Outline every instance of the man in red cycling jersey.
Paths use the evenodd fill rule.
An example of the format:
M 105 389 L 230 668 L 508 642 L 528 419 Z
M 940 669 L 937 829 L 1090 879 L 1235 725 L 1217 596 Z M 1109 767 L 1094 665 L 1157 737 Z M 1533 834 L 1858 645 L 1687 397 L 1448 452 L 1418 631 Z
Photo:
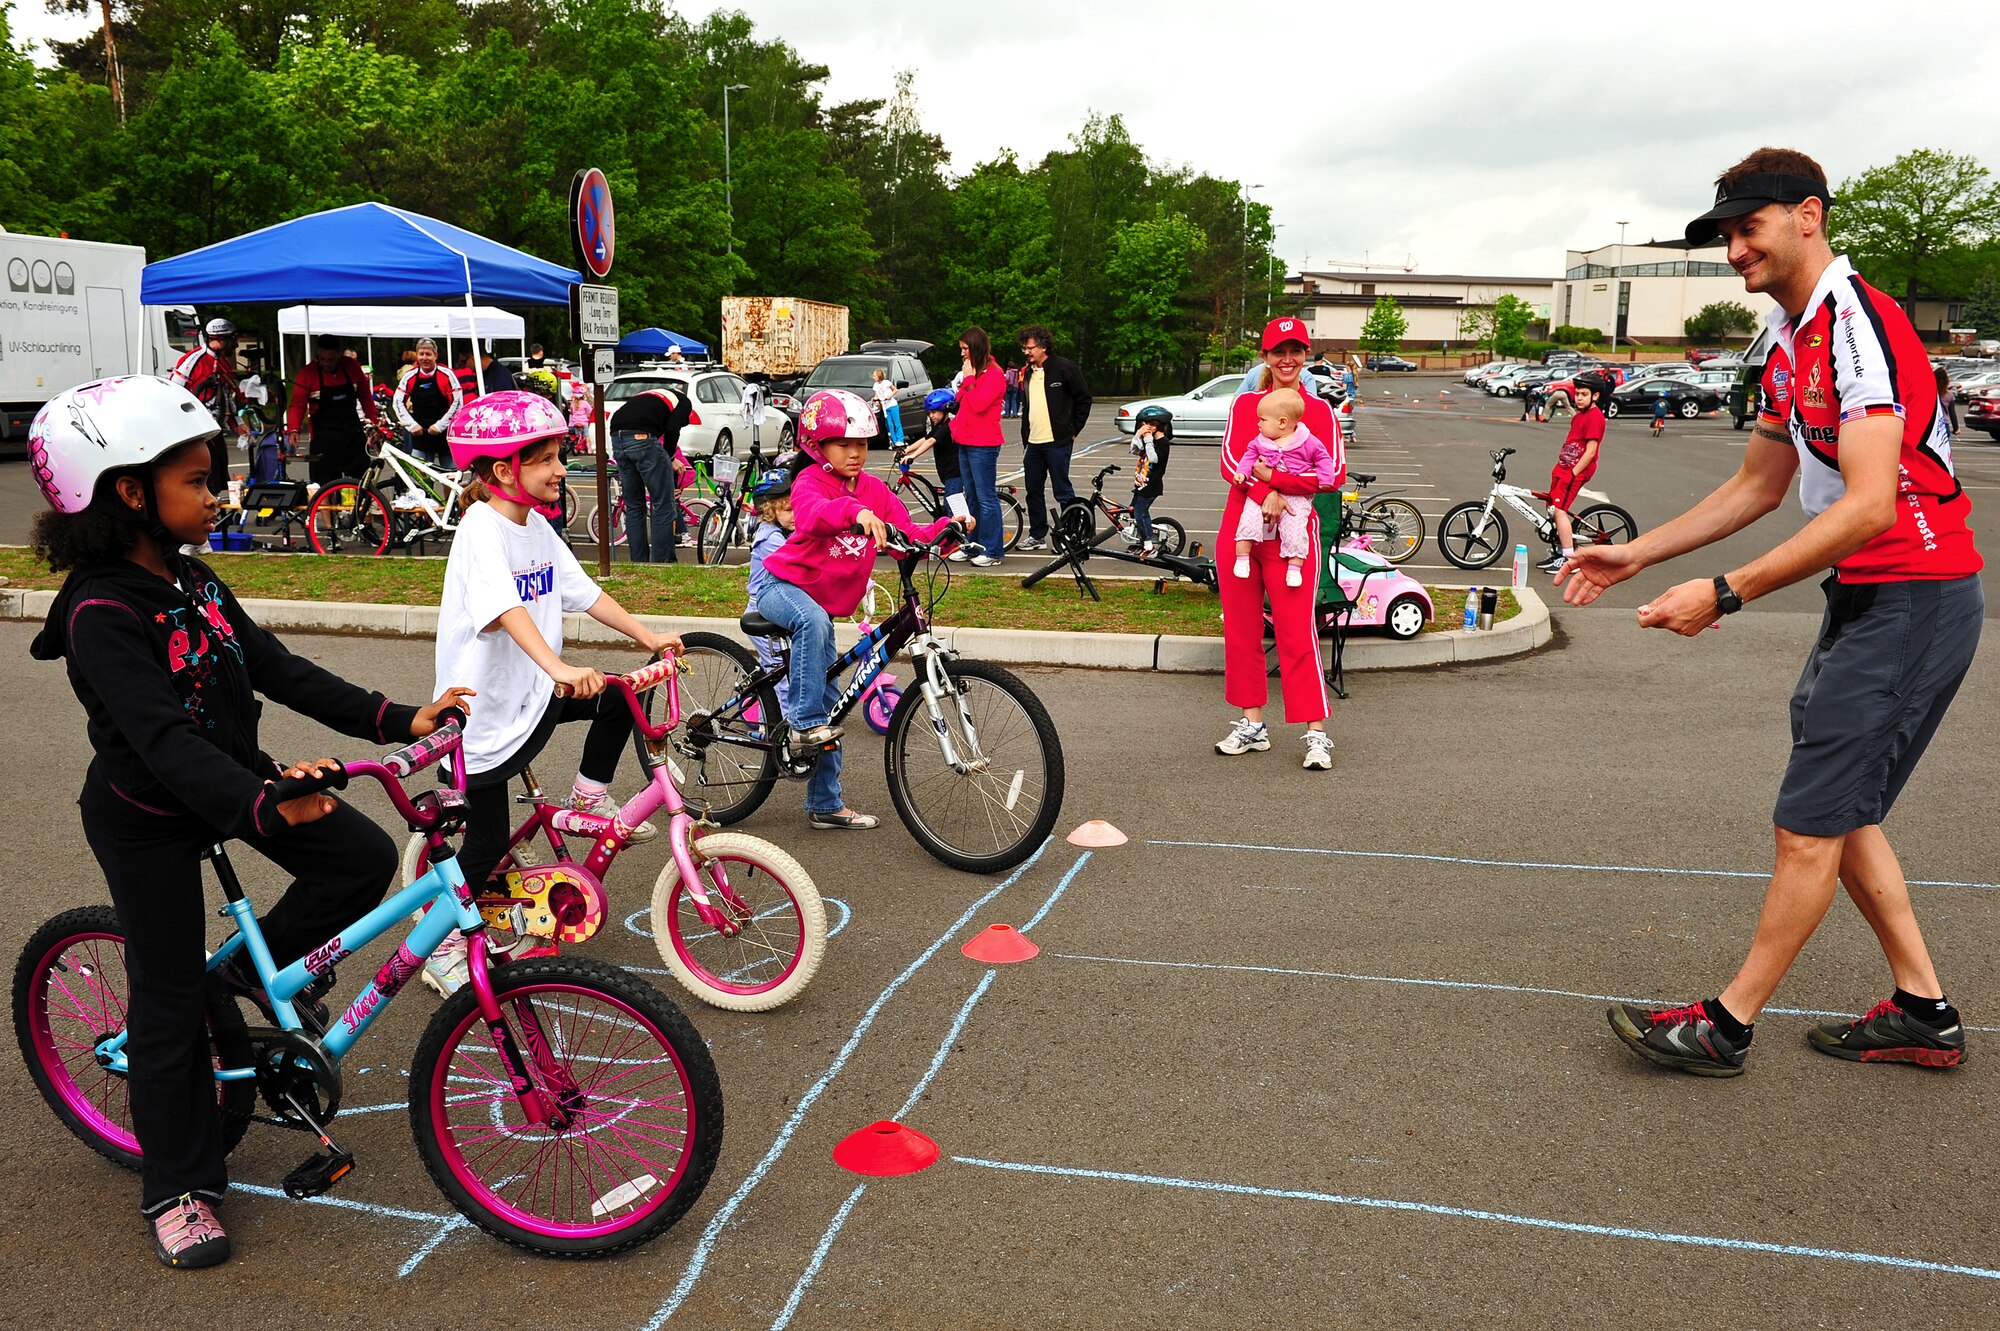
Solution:
M 438 363 L 436 342 L 427 337 L 419 340 L 415 348 L 416 362 L 404 370 L 397 384 L 393 399 L 393 411 L 397 421 L 408 434 L 412 450 L 433 462 L 440 462 L 444 454 L 446 429 L 461 403 L 462 393 L 458 377 Z
M 1727 237 L 1730 262 L 1752 292 L 1767 292 L 1778 304 L 1767 320 L 1776 341 L 1761 385 L 1759 423 L 1737 474 L 1687 513 L 1626 545 L 1582 547 L 1565 565 L 1565 601 L 1582 606 L 1644 567 L 1721 541 L 1779 506 L 1795 473 L 1809 522 L 1797 535 L 1741 567 L 1671 587 L 1639 610 L 1639 623 L 1692 637 L 1747 601 L 1829 569 L 1826 615 L 1791 701 L 1792 749 L 1774 811 L 1777 860 L 1747 959 L 1718 997 L 1660 1011 L 1618 1003 L 1608 1013 L 1615 1032 L 1634 1051 L 1659 1064 L 1709 1077 L 1740 1074 L 1758 1016 L 1843 886 L 1876 935 L 1893 976 L 1894 992 L 1859 1020 L 1818 1024 L 1807 1034 L 1811 1048 L 1846 1060 L 1951 1067 L 1963 1060 L 1965 1031 L 1947 999 L 1915 919 L 1902 869 L 1881 827 L 1969 668 L 1983 619 L 1982 566 L 1967 520 L 1970 503 L 1953 474 L 1948 427 L 1925 350 L 1906 314 L 1831 251 L 1824 225 L 1833 199 L 1821 166 L 1801 152 L 1763 148 L 1719 177 L 1715 206 L 1686 229 L 1691 245 Z
M 169 371 L 169 381 L 187 388 L 209 411 L 223 431 L 209 442 L 211 458 L 210 489 L 218 493 L 227 487 L 228 472 L 227 440 L 247 431 L 235 414 L 247 402 L 239 386 L 235 363 L 239 332 L 230 320 L 218 317 L 207 322 L 202 343 L 183 355 Z
M 287 434 L 296 439 L 310 412 L 312 446 L 309 479 L 322 485 L 341 477 L 359 477 L 368 465 L 360 411 L 372 425 L 380 418 L 370 382 L 356 359 L 346 354 L 340 337 L 323 334 L 315 339 L 315 360 L 300 371 L 295 381 L 287 415 Z

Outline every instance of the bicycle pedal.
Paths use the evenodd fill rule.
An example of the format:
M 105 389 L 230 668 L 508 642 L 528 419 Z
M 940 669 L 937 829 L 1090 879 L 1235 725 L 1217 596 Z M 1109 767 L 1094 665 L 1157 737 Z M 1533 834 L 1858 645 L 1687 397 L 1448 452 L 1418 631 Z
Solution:
M 322 1195 L 354 1170 L 355 1160 L 351 1153 L 335 1147 L 330 1154 L 315 1153 L 285 1176 L 282 1187 L 288 1197 L 299 1200 Z

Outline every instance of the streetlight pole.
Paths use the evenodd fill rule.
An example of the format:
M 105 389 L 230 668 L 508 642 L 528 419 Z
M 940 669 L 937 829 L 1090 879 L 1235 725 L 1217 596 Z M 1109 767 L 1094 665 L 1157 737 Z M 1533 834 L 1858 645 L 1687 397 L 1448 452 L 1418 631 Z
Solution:
M 1267 253 L 1267 306 L 1266 317 L 1267 323 L 1272 316 L 1272 308 L 1273 290 L 1275 283 L 1275 231 L 1282 230 L 1283 224 L 1274 224 L 1274 241 L 1272 249 Z
M 1611 350 L 1614 354 L 1618 348 L 1620 308 L 1623 301 L 1622 276 L 1623 258 L 1627 221 L 1618 221 L 1620 233 L 1612 283 L 1613 304 L 1611 342 Z
M 748 85 L 726 85 L 722 88 L 725 116 L 725 195 L 728 218 L 727 253 L 733 257 L 733 174 L 731 164 L 730 139 L 730 94 L 734 91 L 747 90 Z
M 1250 184 L 1242 187 L 1243 216 L 1242 231 L 1242 243 L 1243 255 L 1240 273 L 1239 300 L 1239 331 L 1243 331 L 1243 326 L 1247 317 L 1247 268 L 1249 191 L 1264 187 L 1260 184 Z

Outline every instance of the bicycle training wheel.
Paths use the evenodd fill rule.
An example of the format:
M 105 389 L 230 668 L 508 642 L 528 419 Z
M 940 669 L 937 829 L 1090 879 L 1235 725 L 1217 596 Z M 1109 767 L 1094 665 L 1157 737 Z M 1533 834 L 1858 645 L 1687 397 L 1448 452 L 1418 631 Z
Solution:
M 1401 499 L 1390 498 L 1377 501 L 1366 506 L 1361 514 L 1361 530 L 1372 538 L 1371 549 L 1393 564 L 1403 562 L 1413 556 L 1422 545 L 1425 534 L 1424 518 L 1414 505 Z
M 941 721 L 933 724 L 922 688 L 908 687 L 891 720 L 885 746 L 886 777 L 896 813 L 925 850 L 947 865 L 971 872 L 995 872 L 1020 864 L 1049 833 L 1061 808 L 1065 768 L 1057 730 L 1039 699 L 1016 675 L 990 663 L 958 660 L 950 663 Z M 949 761 L 944 747 L 948 739 L 957 763 Z
M 1492 566 L 1508 549 L 1508 529 L 1504 518 L 1497 512 L 1486 516 L 1484 503 L 1467 501 L 1450 509 L 1441 520 L 1437 540 L 1440 551 L 1449 562 L 1462 569 L 1477 570 Z
M 351 480 L 339 480 L 321 488 L 310 502 L 306 520 L 308 539 L 316 552 L 324 554 L 380 555 L 386 551 L 394 534 L 393 512 L 381 493 Z
M 710 833 L 694 843 L 693 850 L 709 902 L 729 920 L 734 931 L 727 936 L 704 921 L 675 860 L 670 857 L 655 883 L 651 912 L 655 942 L 668 969 L 696 998 L 712 1006 L 737 1011 L 765 1011 L 790 1001 L 812 980 L 823 956 L 828 931 L 822 899 L 811 878 L 792 856 L 766 841 L 740 833 Z
M 697 533 L 696 553 L 698 563 L 709 566 L 725 563 L 734 532 L 731 522 L 733 503 L 716 502 L 701 516 Z
M 1592 506 L 1572 515 L 1573 534 L 1577 545 L 1629 544 L 1639 533 L 1638 525 L 1629 512 L 1614 504 L 1605 503 Z
M 26 943 L 16 968 L 13 993 L 15 1026 L 24 1060 L 44 1099 L 66 1127 L 101 1156 L 128 1169 L 139 1169 L 142 1154 L 132 1125 L 126 1077 L 98 1066 L 95 1056 L 96 1043 L 124 1029 L 130 993 L 124 958 L 124 933 L 113 908 L 87 906 L 60 914 L 42 925 Z M 233 1002 L 211 993 L 206 1004 L 212 1054 L 218 1067 L 249 1067 L 253 1061 L 243 1018 Z M 255 1110 L 256 1092 L 253 1082 L 236 1080 L 216 1083 L 225 1154 L 239 1143 Z
M 707 806 L 710 819 L 724 825 L 745 819 L 765 801 L 778 782 L 778 765 L 775 751 L 746 745 L 767 738 L 767 728 L 783 717 L 775 689 L 768 686 L 750 691 L 745 686 L 760 669 L 754 654 L 729 638 L 702 630 L 682 634 L 686 669 L 678 684 L 683 720 L 677 735 L 681 762 L 688 764 L 683 793 Z M 649 718 L 656 694 L 647 694 Z
M 440 1190 L 462 1214 L 496 1238 L 548 1256 L 599 1257 L 645 1244 L 674 1224 L 700 1196 L 715 1165 L 723 1130 L 723 1092 L 705 1045 L 682 1013 L 658 989 L 625 971 L 582 958 L 558 957 L 508 963 L 491 969 L 492 989 L 527 1076 L 554 1121 L 529 1122 L 502 1066 L 495 1037 L 482 1019 L 473 986 L 466 985 L 442 1004 L 425 1030 L 410 1069 L 410 1124 L 420 1154 Z

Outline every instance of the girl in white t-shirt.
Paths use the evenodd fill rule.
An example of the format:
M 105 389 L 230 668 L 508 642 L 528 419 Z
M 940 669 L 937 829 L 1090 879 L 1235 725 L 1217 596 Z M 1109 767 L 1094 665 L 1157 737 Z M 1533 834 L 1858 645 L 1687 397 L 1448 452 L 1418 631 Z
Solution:
M 481 397 L 454 416 L 448 437 L 455 463 L 474 470 L 485 490 L 485 502 L 468 506 L 451 546 L 439 616 L 435 657 L 438 676 L 464 681 L 480 698 L 457 759 L 467 767 L 468 822 L 459 860 L 469 883 L 481 884 L 506 854 L 509 838 L 507 784 L 537 756 L 561 722 L 590 721 L 570 807 L 610 817 L 619 811 L 606 790 L 634 727 L 623 696 L 607 691 L 601 671 L 563 661 L 563 614 L 581 611 L 653 653 L 680 649 L 677 635 L 652 633 L 595 584 L 535 506 L 556 495 L 564 472 L 559 446 L 568 426 L 558 409 L 534 393 L 504 391 Z M 455 935 L 425 963 L 423 981 L 444 996 L 456 990 L 467 978 L 463 939 Z M 641 824 L 628 839 L 643 842 L 656 834 L 650 824 Z M 555 696 L 560 683 L 570 696 Z
M 904 442 L 904 435 L 897 398 L 897 388 L 889 380 L 884 370 L 877 369 L 872 372 L 873 380 L 872 390 L 874 404 L 883 422 L 892 445 L 901 446 Z

